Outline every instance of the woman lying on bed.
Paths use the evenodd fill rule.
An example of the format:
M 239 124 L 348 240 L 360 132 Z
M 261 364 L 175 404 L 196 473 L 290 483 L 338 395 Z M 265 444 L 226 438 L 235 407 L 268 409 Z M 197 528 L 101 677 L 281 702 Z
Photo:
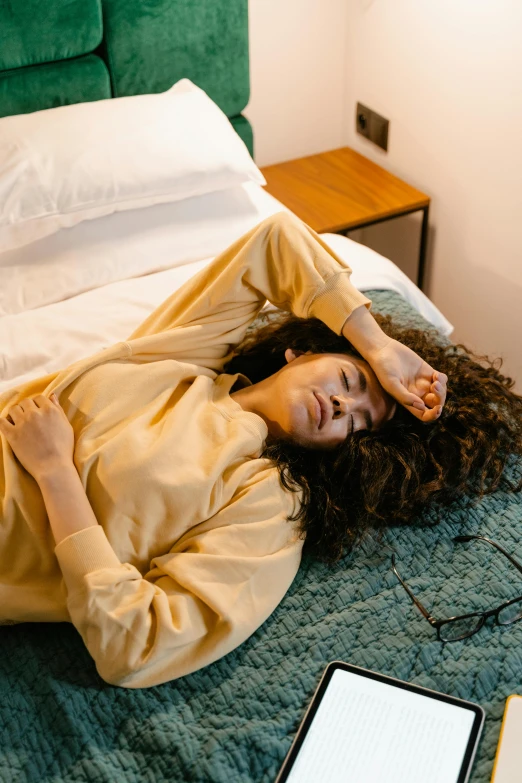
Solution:
M 512 382 L 468 357 L 461 349 L 440 347 L 433 335 L 395 328 L 389 320 L 369 314 L 370 301 L 350 284 L 350 271 L 313 231 L 293 217 L 281 212 L 246 234 L 158 307 L 128 339 L 62 370 L 0 394 L 0 426 L 3 468 L 0 472 L 0 622 L 69 621 L 78 629 L 104 681 L 134 689 L 159 684 L 199 669 L 236 648 L 264 622 L 284 596 L 296 574 L 304 544 L 319 557 L 334 562 L 367 531 L 408 522 L 431 500 L 443 505 L 465 491 L 493 491 L 510 452 L 520 454 L 522 399 L 509 390 Z M 286 312 L 281 320 L 246 334 L 267 299 Z

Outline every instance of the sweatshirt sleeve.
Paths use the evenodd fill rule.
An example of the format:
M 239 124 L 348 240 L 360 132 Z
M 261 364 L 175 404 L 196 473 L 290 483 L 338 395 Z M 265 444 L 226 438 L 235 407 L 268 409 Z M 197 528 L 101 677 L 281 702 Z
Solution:
M 372 302 L 354 287 L 350 281 L 351 269 L 312 229 L 291 213 L 281 212 L 267 218 L 239 239 L 156 308 L 127 341 L 131 354 L 143 361 L 152 361 L 161 358 L 172 358 L 206 367 L 221 373 L 234 348 L 243 338 L 247 329 L 268 300 L 277 307 L 303 318 L 317 317 L 338 334 L 353 311 L 362 305 L 370 308 Z
M 285 595 L 299 568 L 303 542 L 287 517 L 295 512 L 297 496 L 281 488 L 276 468 L 270 466 L 251 475 L 237 490 L 230 503 L 210 519 L 188 531 L 168 553 L 153 558 L 149 572 L 144 576 L 132 565 L 120 562 L 99 524 L 64 538 L 55 549 L 67 590 L 67 605 L 72 620 L 95 662 L 98 673 L 107 683 L 126 688 L 143 688 L 158 685 L 193 672 L 224 656 L 243 642 L 267 619 Z

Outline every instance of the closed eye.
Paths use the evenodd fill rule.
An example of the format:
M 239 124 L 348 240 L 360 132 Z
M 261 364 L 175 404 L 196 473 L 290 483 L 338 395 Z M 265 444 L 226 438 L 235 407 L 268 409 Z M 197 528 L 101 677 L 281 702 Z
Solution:
M 349 381 L 343 369 L 342 371 L 343 383 L 348 393 L 350 388 L 349 384 Z M 354 421 L 353 414 L 350 414 L 351 430 L 350 428 L 349 434 L 352 434 L 354 430 Z

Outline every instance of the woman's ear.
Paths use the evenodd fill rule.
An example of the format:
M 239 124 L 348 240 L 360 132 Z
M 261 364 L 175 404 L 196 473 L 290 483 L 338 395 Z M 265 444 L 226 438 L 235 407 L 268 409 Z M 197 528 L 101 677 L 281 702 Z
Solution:
M 297 358 L 302 355 L 307 355 L 312 354 L 312 351 L 308 351 L 306 352 L 298 350 L 294 350 L 290 348 L 287 348 L 284 355 L 287 363 L 289 363 Z

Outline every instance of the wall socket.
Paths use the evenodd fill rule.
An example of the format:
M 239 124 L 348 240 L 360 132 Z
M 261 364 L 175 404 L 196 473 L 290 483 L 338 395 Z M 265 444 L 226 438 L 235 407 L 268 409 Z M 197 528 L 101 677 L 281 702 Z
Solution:
M 389 121 L 369 108 L 360 103 L 357 103 L 356 110 L 356 131 L 386 151 L 388 148 L 388 139 Z

